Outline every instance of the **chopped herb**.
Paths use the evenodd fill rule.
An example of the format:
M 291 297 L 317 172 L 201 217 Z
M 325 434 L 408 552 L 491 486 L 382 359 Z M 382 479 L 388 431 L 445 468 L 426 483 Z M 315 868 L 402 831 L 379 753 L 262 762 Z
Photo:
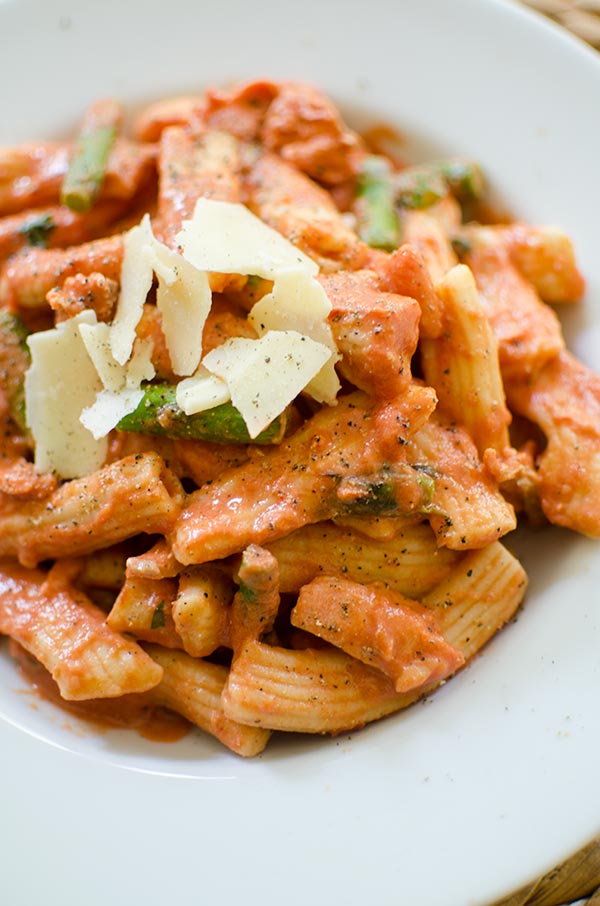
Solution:
M 166 625 L 165 608 L 165 602 L 163 599 L 156 607 L 152 617 L 151 626 L 153 630 L 157 629 L 162 628 Z
M 56 229 L 56 224 L 50 215 L 46 214 L 32 217 L 23 224 L 19 229 L 19 233 L 25 237 L 29 245 L 33 247 L 46 248 L 48 244 L 49 237 L 53 230 Z

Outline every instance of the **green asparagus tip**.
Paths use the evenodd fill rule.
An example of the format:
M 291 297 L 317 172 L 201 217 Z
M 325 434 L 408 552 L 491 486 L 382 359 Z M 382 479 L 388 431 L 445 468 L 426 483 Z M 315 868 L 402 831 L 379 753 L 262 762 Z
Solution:
M 400 229 L 395 207 L 390 165 L 385 158 L 373 154 L 364 159 L 358 178 L 355 210 L 357 215 L 359 236 L 370 246 L 388 251 L 394 250 L 400 243 Z
M 61 188 L 61 202 L 75 212 L 83 213 L 91 209 L 94 203 L 104 180 L 108 158 L 117 134 L 116 126 L 101 126 L 81 135 Z
M 462 203 L 480 198 L 484 187 L 482 172 L 479 167 L 471 161 L 451 158 L 405 168 L 394 177 L 394 190 L 397 204 L 402 207 L 417 209 L 423 209 L 431 206 L 451 193 Z

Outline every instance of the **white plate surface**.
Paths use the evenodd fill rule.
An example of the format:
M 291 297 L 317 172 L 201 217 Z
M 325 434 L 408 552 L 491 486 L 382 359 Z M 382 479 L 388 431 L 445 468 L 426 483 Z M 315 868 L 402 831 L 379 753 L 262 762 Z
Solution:
M 8 906 L 194 903 L 302 904 L 480 906 L 554 865 L 600 831 L 599 719 L 600 671 L 600 545 L 559 530 L 512 540 L 531 576 L 525 610 L 470 667 L 427 702 L 349 737 L 276 741 L 260 759 L 244 762 L 198 734 L 173 745 L 152 744 L 126 732 L 95 733 L 27 693 L 0 642 L 0 755 L 4 778 L 0 820 L 0 900 Z M 589 287 L 584 307 L 569 313 L 564 327 L 573 349 L 590 364 L 600 368 L 600 256 L 597 251 L 600 62 L 592 52 L 523 9 L 495 0 L 371 0 L 366 5 L 347 0 L 262 1 L 136 0 L 0 0 L 0 144 L 66 133 L 91 99 L 113 93 L 133 104 L 240 76 L 303 78 L 324 86 L 357 122 L 392 122 L 413 138 L 414 147 L 470 154 L 482 162 L 493 186 L 506 205 L 526 220 L 561 224 L 572 233 Z

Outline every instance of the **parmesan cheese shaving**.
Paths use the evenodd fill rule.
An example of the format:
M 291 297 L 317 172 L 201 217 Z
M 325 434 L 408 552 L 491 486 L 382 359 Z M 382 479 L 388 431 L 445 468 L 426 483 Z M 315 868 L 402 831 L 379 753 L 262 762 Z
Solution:
M 81 414 L 81 423 L 98 439 L 105 436 L 115 427 L 121 419 L 135 409 L 143 397 L 144 392 L 141 388 L 142 381 L 151 380 L 156 373 L 151 359 L 153 344 L 151 340 L 136 338 L 131 359 L 126 365 L 121 365 L 114 359 L 110 347 L 110 328 L 104 323 L 91 324 L 86 323 L 79 326 L 80 333 L 86 349 L 101 381 L 104 389 L 98 392 L 93 404 L 85 408 Z
M 126 367 L 125 378 L 125 388 L 131 390 L 133 389 L 138 390 L 143 381 L 150 381 L 155 375 L 155 369 L 152 361 L 153 343 L 150 338 L 145 339 L 137 338 L 135 342 L 132 358 Z
M 126 366 L 118 363 L 112 353 L 110 342 L 111 331 L 109 325 L 104 323 L 82 323 L 79 327 L 82 340 L 104 388 L 113 391 L 118 391 L 124 386 L 126 378 Z
M 191 219 L 184 222 L 177 239 L 185 258 L 200 270 L 205 271 L 231 274 L 254 275 L 267 279 L 274 279 L 280 270 L 286 268 L 302 269 L 312 274 L 318 273 L 318 265 L 279 233 L 267 225 L 242 204 L 199 198 Z
M 121 288 L 115 317 L 110 328 L 110 345 L 115 361 L 123 366 L 130 357 L 145 301 L 152 285 L 154 271 L 158 278 L 157 304 L 162 316 L 162 327 L 174 372 L 179 375 L 191 375 L 200 362 L 202 343 L 202 331 L 211 306 L 211 292 L 207 273 L 200 271 L 178 254 L 155 238 L 152 231 L 149 216 L 145 215 L 140 224 L 127 233 L 121 276 Z
M 27 421 L 35 442 L 35 465 L 39 472 L 55 471 L 63 479 L 83 477 L 101 467 L 105 462 L 107 451 L 107 440 L 98 440 L 80 423 L 80 414 L 85 407 L 93 404 L 97 393 L 102 387 L 101 381 L 87 352 L 80 333 L 80 326 L 93 324 L 96 320 L 94 312 L 84 311 L 53 329 L 32 334 L 28 340 L 31 356 L 31 365 L 25 376 L 25 390 Z
M 195 375 L 180 382 L 176 389 L 176 401 L 178 405 L 188 416 L 210 409 L 228 402 L 231 398 L 228 386 L 225 381 L 208 371 L 202 364 Z
M 341 385 L 334 367 L 340 357 L 327 318 L 331 308 L 331 304 L 321 284 L 308 272 L 296 269 L 287 269 L 278 272 L 271 292 L 263 297 L 253 308 L 247 317 L 259 335 L 263 335 L 270 330 L 294 330 L 322 344 L 331 350 L 330 357 L 318 374 L 306 387 L 306 391 L 319 402 L 334 404 Z
M 127 415 L 134 411 L 144 397 L 144 391 L 140 389 L 124 389 L 118 392 L 103 390 L 98 393 L 93 404 L 82 412 L 80 418 L 81 423 L 96 439 L 103 438 Z
M 270 331 L 258 340 L 237 337 L 230 339 L 207 354 L 203 361 L 205 368 L 226 382 L 233 404 L 240 412 L 246 424 L 250 437 L 254 438 L 280 414 L 317 374 L 331 355 L 329 348 L 293 330 L 280 331 Z
M 202 349 L 202 332 L 211 307 L 212 296 L 207 272 L 199 270 L 182 257 L 155 239 L 150 248 L 150 259 L 158 277 L 157 306 L 162 316 L 162 327 L 174 373 L 183 376 L 191 375 L 199 365 Z
M 124 254 L 121 272 L 121 287 L 115 315 L 110 330 L 110 345 L 113 356 L 119 364 L 124 365 L 130 357 L 136 334 L 136 328 L 141 318 L 144 304 L 153 282 L 153 271 L 147 248 L 154 241 L 149 216 L 145 215 L 140 224 L 127 232 L 124 241 Z

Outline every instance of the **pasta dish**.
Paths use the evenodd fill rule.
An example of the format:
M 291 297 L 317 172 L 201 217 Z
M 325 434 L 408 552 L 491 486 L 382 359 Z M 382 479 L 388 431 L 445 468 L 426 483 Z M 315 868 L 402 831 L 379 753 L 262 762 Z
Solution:
M 155 102 L 126 125 L 122 105 L 109 98 L 91 105 L 71 142 L 36 142 L 0 150 L 0 629 L 26 675 L 81 714 L 142 726 L 161 708 L 176 713 L 243 757 L 260 754 L 274 731 L 337 735 L 398 711 L 433 691 L 468 663 L 515 614 L 525 596 L 527 576 L 505 537 L 522 521 L 540 527 L 549 523 L 600 538 L 600 378 L 567 350 L 556 311 L 581 302 L 585 288 L 569 236 L 558 227 L 525 224 L 490 214 L 482 171 L 475 162 L 455 157 L 409 164 L 384 129 L 361 135 L 351 129 L 330 98 L 309 84 L 256 81 Z

